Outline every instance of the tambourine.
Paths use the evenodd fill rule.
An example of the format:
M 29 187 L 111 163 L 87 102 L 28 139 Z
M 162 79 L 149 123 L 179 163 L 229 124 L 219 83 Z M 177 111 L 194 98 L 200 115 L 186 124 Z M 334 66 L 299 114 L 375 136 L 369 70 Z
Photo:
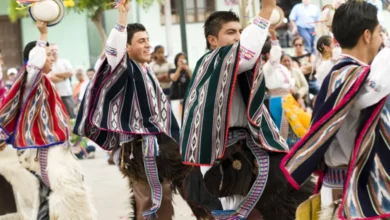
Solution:
M 29 7 L 29 12 L 30 16 L 35 22 L 39 20 L 39 21 L 43 21 L 48 23 L 47 27 L 48 26 L 54 26 L 61 22 L 64 16 L 65 12 L 65 6 L 62 0 L 41 0 L 37 1 Z
M 283 11 L 280 7 L 276 6 L 273 11 L 271 15 L 270 20 L 271 26 L 276 27 L 281 26 L 279 25 L 283 24 L 285 16 Z

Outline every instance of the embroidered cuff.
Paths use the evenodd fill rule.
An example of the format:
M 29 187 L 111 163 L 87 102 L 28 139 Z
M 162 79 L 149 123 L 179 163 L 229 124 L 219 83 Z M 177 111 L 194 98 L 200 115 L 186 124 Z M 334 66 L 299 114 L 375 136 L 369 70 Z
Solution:
M 252 60 L 255 56 L 256 53 L 242 46 L 240 46 L 240 58 L 248 61 Z
M 274 46 L 279 46 L 280 45 L 279 40 L 271 40 L 271 45 Z
M 106 54 L 114 57 L 117 57 L 117 50 L 114 48 L 107 45 L 106 44 L 105 50 Z
M 258 16 L 258 17 L 255 18 L 253 22 L 253 24 L 257 25 L 259 27 L 264 30 L 268 29 L 270 22 L 267 20 L 263 18 Z
M 127 27 L 118 23 L 115 25 L 115 29 L 119 31 L 120 32 L 124 32 L 126 28 Z
M 39 40 L 38 42 L 37 40 L 36 46 L 37 46 L 41 47 L 46 48 L 47 42 Z

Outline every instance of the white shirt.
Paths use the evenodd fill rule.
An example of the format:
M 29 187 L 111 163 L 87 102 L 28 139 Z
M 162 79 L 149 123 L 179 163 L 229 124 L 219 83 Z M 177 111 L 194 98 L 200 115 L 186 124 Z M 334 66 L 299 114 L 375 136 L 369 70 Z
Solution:
M 240 55 L 241 57 L 238 68 L 238 73 L 240 74 L 254 68 L 255 65 L 260 55 L 268 34 L 269 22 L 265 19 L 260 17 L 256 17 L 252 23 L 248 27 L 244 29 L 240 38 Z M 236 82 L 232 103 L 232 108 L 230 114 L 230 127 L 248 127 L 248 123 L 245 104 L 243 100 L 239 84 Z
M 57 61 L 53 63 L 52 70 L 50 74 L 51 75 L 53 75 L 57 73 L 69 72 L 73 73 L 73 71 L 72 66 L 68 60 L 60 59 L 57 60 Z M 55 83 L 55 86 L 58 93 L 61 97 L 70 96 L 74 95 L 73 94 L 71 82 L 69 78 L 65 80 L 58 83 Z
M 358 120 L 360 115 L 361 110 L 377 103 L 386 96 L 390 94 L 390 78 L 388 72 L 390 68 L 390 46 L 380 51 L 372 63 L 370 73 L 366 82 L 362 90 L 359 91 L 357 99 L 352 108 L 346 117 L 345 122 L 341 125 L 340 129 L 336 135 L 336 137 L 325 154 L 325 162 L 327 166 L 337 167 L 338 166 L 344 166 L 348 165 L 354 146 L 357 133 Z M 364 66 L 368 65 L 354 58 L 353 58 Z M 344 74 L 348 74 L 348 70 L 344 70 Z M 371 88 L 374 84 L 375 88 Z M 352 69 L 355 66 L 351 66 Z
M 289 89 L 294 88 L 295 84 L 295 80 L 292 77 L 292 75 L 288 69 L 284 66 L 280 64 L 280 62 L 282 54 L 282 50 L 280 46 L 278 41 L 272 41 L 272 45 L 270 53 L 270 57 L 268 61 L 264 64 L 263 70 L 264 72 L 265 82 L 267 89 L 276 89 L 280 88 L 285 89 Z

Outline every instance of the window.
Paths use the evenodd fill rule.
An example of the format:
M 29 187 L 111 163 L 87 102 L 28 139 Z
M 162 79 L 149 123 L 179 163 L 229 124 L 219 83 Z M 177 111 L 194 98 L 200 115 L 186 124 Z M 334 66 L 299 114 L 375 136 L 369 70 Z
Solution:
M 214 12 L 215 10 L 215 0 L 179 0 L 181 1 L 185 1 L 186 6 L 185 11 L 186 9 L 186 22 L 189 23 L 193 23 L 204 22 L 210 14 Z M 177 25 L 180 21 L 179 10 L 179 6 L 177 0 L 171 0 L 172 23 Z M 161 24 L 165 24 L 164 4 L 161 7 Z

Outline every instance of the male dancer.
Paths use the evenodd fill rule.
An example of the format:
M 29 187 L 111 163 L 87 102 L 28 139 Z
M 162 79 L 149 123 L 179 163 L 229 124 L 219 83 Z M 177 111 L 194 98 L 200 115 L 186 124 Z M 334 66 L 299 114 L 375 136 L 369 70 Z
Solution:
M 49 200 L 50 219 L 64 220 L 71 219 L 81 219 L 90 220 L 95 219 L 89 196 L 86 191 L 80 166 L 72 154 L 69 147 L 69 119 L 61 100 L 46 74 L 50 72 L 53 60 L 47 44 L 48 32 L 47 23 L 38 21 L 37 27 L 41 34 L 39 41 L 28 43 L 24 50 L 24 58 L 28 62 L 16 79 L 0 108 L 0 138 L 2 145 L 9 144 L 18 149 L 19 160 L 24 167 L 40 176 L 44 184 L 51 189 Z
M 390 168 L 387 161 L 390 155 L 389 146 L 390 129 L 389 122 L 390 117 L 389 110 L 384 105 L 390 92 L 390 79 L 389 75 L 390 63 L 390 47 L 384 48 L 377 54 L 381 44 L 380 29 L 375 6 L 363 1 L 350 1 L 343 4 L 336 10 L 332 26 L 332 30 L 343 51 L 342 57 L 325 79 L 313 111 L 313 119 L 308 134 L 297 143 L 292 150 L 282 161 L 281 167 L 292 185 L 297 188 L 316 171 L 320 174 L 318 185 L 319 194 L 311 199 L 312 204 L 316 201 L 320 201 L 322 210 L 320 219 L 381 219 L 390 217 L 390 205 L 389 178 Z M 302 219 L 310 219 L 305 215 Z
M 160 87 L 150 68 L 146 65 L 150 60 L 150 49 L 149 38 L 145 28 L 142 24 L 129 24 L 126 28 L 129 5 L 119 3 L 118 8 L 119 13 L 118 22 L 109 36 L 106 47 L 106 57 L 91 82 L 83 99 L 74 130 L 76 134 L 88 137 L 104 149 L 113 151 L 115 163 L 119 165 L 122 172 L 129 180 L 129 185 L 133 189 L 135 198 L 133 205 L 135 219 L 139 220 L 157 216 L 164 220 L 172 219 L 173 214 L 172 195 L 172 188 L 180 187 L 188 168 L 181 163 L 178 141 L 179 135 L 179 127 L 174 117 L 168 100 Z
M 269 24 L 269 19 L 276 4 L 275 0 L 264 0 L 258 17 L 241 34 L 241 28 L 238 17 L 232 12 L 228 11 L 214 12 L 207 20 L 205 24 L 205 35 L 207 42 L 207 46 L 211 51 L 207 53 L 198 61 L 184 101 L 183 125 L 180 140 L 183 160 L 185 164 L 199 166 L 204 177 L 204 183 L 195 184 L 189 179 L 185 184 L 192 184 L 192 187 L 186 187 L 188 191 L 186 199 L 190 202 L 196 202 L 196 194 L 202 190 L 199 186 L 205 185 L 207 189 L 214 197 L 219 198 L 224 210 L 217 210 L 211 213 L 217 219 L 260 219 L 262 215 L 266 219 L 293 219 L 296 207 L 301 201 L 308 197 L 310 193 L 297 194 L 293 189 L 289 187 L 278 166 L 279 161 L 289 149 L 285 141 L 280 135 L 268 112 L 263 104 L 265 89 L 265 84 L 259 63 L 259 56 L 267 36 Z M 209 211 L 214 208 L 198 201 L 198 205 Z M 195 170 L 188 179 L 197 175 Z

